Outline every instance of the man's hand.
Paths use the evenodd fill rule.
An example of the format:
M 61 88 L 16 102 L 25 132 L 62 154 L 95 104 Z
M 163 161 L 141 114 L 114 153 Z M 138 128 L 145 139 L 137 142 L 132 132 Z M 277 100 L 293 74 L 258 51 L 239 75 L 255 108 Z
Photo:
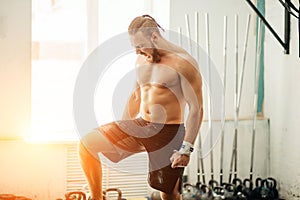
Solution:
M 180 153 L 176 150 L 174 150 L 174 152 L 170 159 L 171 163 L 172 161 L 171 167 L 173 168 L 182 167 L 186 167 L 188 165 L 190 158 L 190 156 L 185 154 Z

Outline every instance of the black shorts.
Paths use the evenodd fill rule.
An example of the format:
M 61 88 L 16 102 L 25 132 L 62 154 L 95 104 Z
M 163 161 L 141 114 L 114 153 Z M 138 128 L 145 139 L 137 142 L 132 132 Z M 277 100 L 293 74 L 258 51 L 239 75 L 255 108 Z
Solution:
M 114 162 L 117 162 L 135 153 L 147 151 L 149 160 L 149 166 L 148 181 L 151 187 L 169 194 L 173 192 L 176 183 L 179 179 L 180 183 L 179 191 L 181 192 L 181 181 L 184 169 L 185 168 L 171 168 L 170 158 L 173 154 L 173 150 L 176 150 L 180 148 L 185 134 L 185 128 L 183 124 L 166 124 L 154 123 L 146 121 L 141 118 L 133 120 L 123 120 L 110 123 L 100 126 L 98 129 L 112 144 L 116 146 L 119 150 L 114 153 L 108 153 L 102 152 L 103 155 Z

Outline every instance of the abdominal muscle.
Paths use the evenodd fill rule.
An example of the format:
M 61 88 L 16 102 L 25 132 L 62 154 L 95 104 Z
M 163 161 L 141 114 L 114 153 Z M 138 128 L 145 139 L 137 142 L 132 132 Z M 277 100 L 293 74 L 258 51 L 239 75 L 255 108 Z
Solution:
M 144 120 L 156 123 L 173 124 L 179 124 L 183 123 L 184 111 L 184 105 L 182 99 L 182 94 L 175 89 L 173 90 L 157 84 L 148 84 L 141 87 L 141 99 L 140 112 L 141 116 Z

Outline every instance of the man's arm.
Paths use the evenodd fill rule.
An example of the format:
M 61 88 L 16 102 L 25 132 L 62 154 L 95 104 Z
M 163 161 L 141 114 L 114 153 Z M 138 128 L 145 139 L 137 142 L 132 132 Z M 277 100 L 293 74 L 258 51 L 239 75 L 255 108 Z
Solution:
M 135 118 L 139 113 L 141 99 L 140 98 L 140 88 L 138 84 L 136 84 L 136 86 L 133 92 L 129 98 L 126 105 L 123 115 L 123 120 Z
M 202 122 L 203 114 L 203 107 L 202 86 L 202 79 L 200 74 L 198 70 L 191 70 L 190 73 L 186 74 L 185 76 L 181 78 L 181 86 L 183 94 L 184 97 L 188 105 L 189 110 L 188 115 L 186 122 L 186 132 L 185 136 L 184 141 L 194 144 L 195 141 L 197 136 Z
M 202 79 L 199 71 L 194 67 L 189 66 L 190 70 L 183 70 L 179 71 L 180 75 L 180 81 L 183 95 L 188 105 L 189 109 L 188 116 L 186 122 L 186 132 L 182 146 L 180 150 L 174 152 L 170 159 L 172 163 L 171 167 L 173 168 L 180 167 L 184 167 L 188 165 L 190 158 L 189 154 L 190 154 L 192 150 L 191 147 L 194 143 L 198 134 L 202 122 L 203 114 L 203 109 L 202 86 Z

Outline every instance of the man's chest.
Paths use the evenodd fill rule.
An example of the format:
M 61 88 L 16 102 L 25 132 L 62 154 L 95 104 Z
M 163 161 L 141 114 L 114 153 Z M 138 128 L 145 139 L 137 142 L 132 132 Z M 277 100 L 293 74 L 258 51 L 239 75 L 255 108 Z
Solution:
M 166 87 L 170 87 L 175 85 L 179 83 L 179 76 L 176 70 L 168 66 L 160 64 L 153 64 L 149 65 L 142 65 L 137 68 L 137 74 L 138 82 L 140 85 L 149 84 L 158 84 Z

